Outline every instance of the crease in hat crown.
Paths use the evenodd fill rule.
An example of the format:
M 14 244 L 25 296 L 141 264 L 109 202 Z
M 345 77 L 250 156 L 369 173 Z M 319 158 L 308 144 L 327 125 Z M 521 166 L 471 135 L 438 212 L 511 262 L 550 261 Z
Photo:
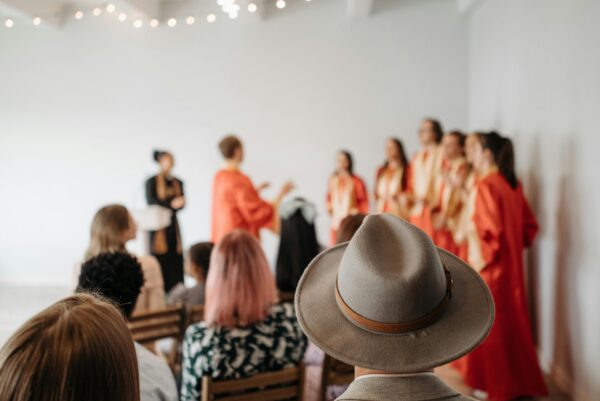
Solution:
M 378 214 L 367 217 L 348 245 L 340 262 L 337 280 L 337 287 L 341 298 L 346 305 L 361 316 L 377 322 L 395 324 L 416 320 L 434 311 L 446 297 L 447 289 L 446 273 L 436 247 L 428 236 L 418 228 L 394 216 L 387 214 Z M 353 324 L 357 323 L 344 314 Z

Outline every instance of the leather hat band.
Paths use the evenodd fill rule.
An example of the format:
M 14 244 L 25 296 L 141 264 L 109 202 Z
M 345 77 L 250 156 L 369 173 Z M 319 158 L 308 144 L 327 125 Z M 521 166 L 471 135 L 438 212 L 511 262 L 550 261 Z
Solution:
M 453 281 L 449 270 L 444 266 L 446 281 L 446 293 L 444 297 L 441 301 L 432 311 L 425 315 L 416 319 L 409 321 L 397 323 L 389 323 L 381 322 L 369 319 L 359 314 L 346 304 L 341 295 L 338 288 L 337 278 L 336 280 L 336 292 L 335 294 L 337 303 L 344 315 L 358 326 L 372 331 L 390 334 L 399 334 L 421 329 L 426 327 L 438 320 L 447 306 L 452 296 Z

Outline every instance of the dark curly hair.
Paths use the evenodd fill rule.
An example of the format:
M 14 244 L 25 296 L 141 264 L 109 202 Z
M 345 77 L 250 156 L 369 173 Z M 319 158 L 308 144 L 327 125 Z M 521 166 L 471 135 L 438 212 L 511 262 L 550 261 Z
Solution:
M 81 292 L 96 293 L 113 302 L 117 305 L 126 317 L 130 316 L 134 308 L 144 282 L 143 272 L 140 264 L 134 256 L 124 252 L 113 252 L 109 253 L 102 253 L 90 259 L 83 264 L 80 273 L 76 292 Z

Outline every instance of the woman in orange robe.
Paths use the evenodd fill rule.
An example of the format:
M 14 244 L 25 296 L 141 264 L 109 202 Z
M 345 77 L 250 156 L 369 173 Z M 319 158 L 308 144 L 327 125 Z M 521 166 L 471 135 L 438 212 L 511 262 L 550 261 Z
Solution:
M 219 147 L 225 159 L 225 166 L 217 172 L 213 182 L 212 205 L 212 242 L 216 244 L 227 234 L 236 229 L 241 229 L 245 230 L 258 239 L 260 228 L 269 228 L 277 232 L 278 220 L 277 208 L 284 196 L 293 189 L 293 184 L 289 182 L 284 185 L 275 200 L 269 202 L 260 198 L 259 191 L 269 185 L 264 184 L 256 188 L 248 177 L 241 172 L 239 168 L 243 158 L 243 146 L 240 140 L 234 136 L 228 136 L 221 140 Z
M 377 213 L 390 213 L 404 219 L 408 219 L 409 209 L 409 202 L 407 194 L 407 180 L 409 173 L 407 160 L 402 142 L 396 138 L 389 138 L 386 143 L 386 162 L 377 170 L 375 184 L 375 191 L 376 209 Z
M 464 149 L 465 135 L 458 131 L 452 131 L 443 137 L 442 143 L 443 157 L 440 173 L 436 179 L 436 187 L 435 191 L 438 197 L 437 203 L 432 210 L 433 240 L 436 245 L 456 255 L 459 255 L 459 247 L 454 238 L 454 232 L 457 227 L 463 206 L 462 191 L 462 185 L 468 173 L 468 166 L 466 160 L 463 155 Z
M 522 397 L 540 397 L 548 394 L 538 362 L 529 320 L 524 281 L 523 250 L 531 244 L 538 230 L 538 226 L 515 175 L 512 142 L 494 132 L 488 134 L 478 135 L 479 145 L 474 149 L 473 160 L 478 176 L 473 197 L 474 203 L 472 219 L 473 235 L 470 241 L 468 262 L 479 271 L 491 290 L 494 299 L 496 312 L 495 321 L 488 338 L 475 350 L 454 364 L 463 373 L 466 384 L 475 389 L 485 391 L 490 401 L 507 401 Z
M 412 159 L 410 165 L 410 174 L 408 182 L 408 187 L 412 204 L 409 221 L 424 231 L 431 236 L 433 236 L 432 213 L 432 208 L 436 205 L 438 197 L 436 193 L 436 179 L 440 173 L 442 158 L 442 150 L 440 145 L 443 135 L 443 130 L 441 125 L 437 120 L 431 119 L 426 119 L 422 121 L 419 131 L 419 138 L 422 148 Z
M 353 172 L 353 159 L 351 155 L 348 151 L 340 151 L 336 159 L 337 168 L 330 178 L 329 182 L 326 202 L 328 211 L 332 218 L 331 233 L 330 241 L 332 245 L 336 244 L 336 234 L 341 221 L 347 216 L 357 214 L 368 214 L 369 210 L 369 206 L 368 193 L 364 181 Z

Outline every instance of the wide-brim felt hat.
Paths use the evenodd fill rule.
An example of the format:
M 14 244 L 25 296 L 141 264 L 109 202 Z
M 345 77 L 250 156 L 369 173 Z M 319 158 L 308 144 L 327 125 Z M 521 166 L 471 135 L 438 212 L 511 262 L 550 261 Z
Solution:
M 309 264 L 298 285 L 295 296 L 295 306 L 298 321 L 308 338 L 326 353 L 339 360 L 351 365 L 378 370 L 401 373 L 425 371 L 457 359 L 477 347 L 488 335 L 494 321 L 494 304 L 490 291 L 480 275 L 459 258 L 435 246 L 429 236 L 408 222 L 388 214 L 368 216 L 350 242 L 335 246 L 321 253 Z

